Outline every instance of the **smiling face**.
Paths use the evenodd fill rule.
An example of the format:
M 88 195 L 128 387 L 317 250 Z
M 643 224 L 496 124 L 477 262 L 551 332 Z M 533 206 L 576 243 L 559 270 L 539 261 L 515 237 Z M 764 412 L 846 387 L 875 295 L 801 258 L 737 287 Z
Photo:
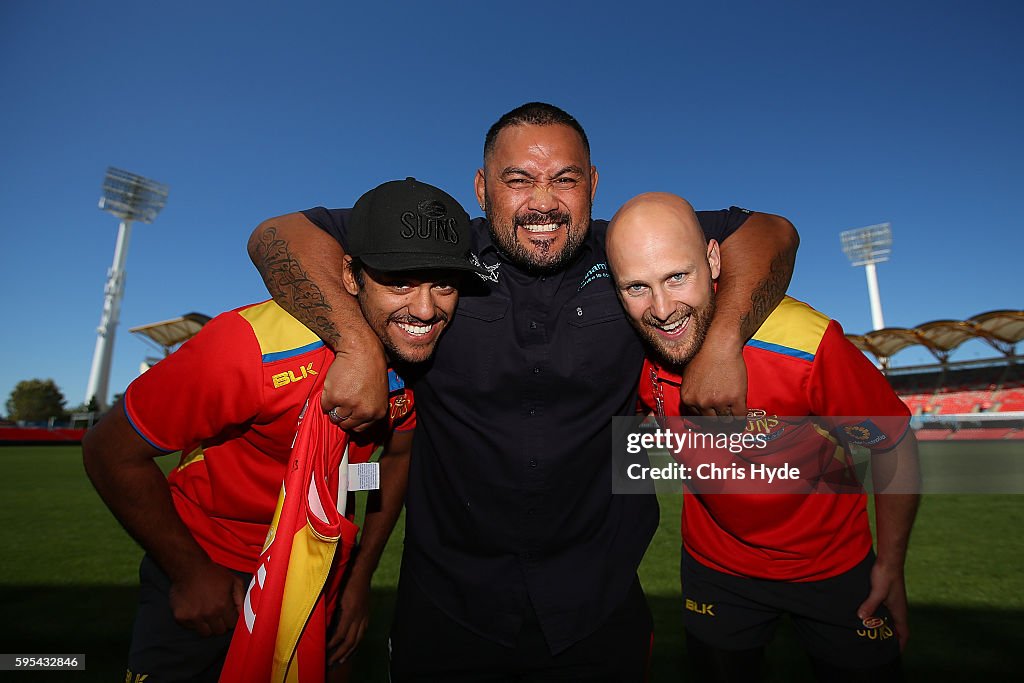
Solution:
M 492 239 L 496 245 L 512 262 L 530 272 L 552 272 L 561 269 L 575 256 L 589 229 L 592 202 L 598 179 L 596 168 L 590 165 L 589 155 L 578 133 L 569 126 L 559 124 L 541 125 L 525 124 L 506 127 L 498 134 L 493 147 L 485 159 L 485 168 L 478 171 L 475 184 L 477 197 L 489 220 Z
M 660 358 L 670 366 L 678 367 L 686 364 L 699 350 L 714 313 L 715 302 L 713 280 L 718 277 L 720 262 L 717 241 L 706 242 L 693 210 L 685 201 L 675 195 L 652 193 L 634 198 L 619 210 L 609 228 L 606 244 L 609 261 L 620 299 L 632 324 Z
M 353 273 L 351 257 L 346 256 L 343 281 L 347 290 L 356 296 L 364 318 L 383 344 L 391 362 L 418 363 L 428 360 L 433 353 L 440 336 L 454 313 L 458 299 L 457 285 L 461 276 L 452 271 L 433 271 L 383 272 L 364 267 L 358 275 Z

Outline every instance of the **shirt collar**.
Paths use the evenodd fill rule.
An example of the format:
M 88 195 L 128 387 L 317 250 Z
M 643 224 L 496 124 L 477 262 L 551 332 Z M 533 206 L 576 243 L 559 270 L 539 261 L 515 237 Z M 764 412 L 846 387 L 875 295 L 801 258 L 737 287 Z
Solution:
M 659 382 L 666 382 L 677 386 L 681 386 L 682 378 L 681 374 L 663 366 L 656 360 L 648 356 L 648 361 L 656 376 Z

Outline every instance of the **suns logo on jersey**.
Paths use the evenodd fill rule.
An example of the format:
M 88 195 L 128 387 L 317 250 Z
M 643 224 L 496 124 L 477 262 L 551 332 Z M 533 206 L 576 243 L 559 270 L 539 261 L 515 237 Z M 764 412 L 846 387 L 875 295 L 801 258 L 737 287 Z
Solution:
M 392 398 L 390 402 L 390 417 L 392 420 L 396 420 L 405 416 L 409 412 L 410 408 L 409 402 L 403 393 Z
M 782 435 L 785 430 L 785 426 L 779 427 L 780 421 L 777 415 L 768 415 L 764 409 L 749 408 L 747 415 L 747 421 L 746 432 L 754 434 L 764 434 L 766 439 L 770 441 L 775 439 Z

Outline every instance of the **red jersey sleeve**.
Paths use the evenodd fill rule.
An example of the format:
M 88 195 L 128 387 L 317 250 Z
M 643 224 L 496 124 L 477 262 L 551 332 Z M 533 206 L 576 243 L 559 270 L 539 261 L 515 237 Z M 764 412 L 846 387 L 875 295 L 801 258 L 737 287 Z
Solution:
M 909 426 L 910 412 L 882 374 L 845 336 L 840 325 L 833 319 L 827 327 L 814 359 L 807 389 L 809 403 L 815 415 L 834 417 L 855 418 L 842 420 L 840 425 L 851 443 L 876 450 L 889 450 L 900 442 Z
M 178 350 L 159 362 L 131 383 L 125 394 L 125 409 L 127 417 L 140 436 L 155 447 L 169 452 L 188 448 L 221 434 L 228 427 L 245 424 L 258 414 L 263 401 L 262 358 L 258 342 L 249 324 L 233 310 L 215 317 Z

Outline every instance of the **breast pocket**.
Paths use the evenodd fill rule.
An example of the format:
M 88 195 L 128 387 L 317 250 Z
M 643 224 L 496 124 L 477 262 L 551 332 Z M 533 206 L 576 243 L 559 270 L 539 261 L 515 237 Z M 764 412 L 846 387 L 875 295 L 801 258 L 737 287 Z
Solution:
M 507 328 L 506 322 L 510 302 L 506 299 L 475 297 L 464 297 L 460 301 L 450 326 L 440 341 L 432 369 L 447 375 L 455 375 L 472 380 L 477 388 L 484 389 L 494 375 L 495 350 Z
M 624 319 L 624 312 L 618 300 L 602 295 L 579 300 L 570 304 L 569 324 L 575 328 L 580 329 L 611 321 Z
M 626 373 L 634 374 L 639 371 L 639 363 L 643 360 L 639 339 L 627 320 L 618 299 L 613 295 L 594 295 L 571 302 L 565 312 L 569 329 L 575 370 L 591 384 L 601 385 Z

